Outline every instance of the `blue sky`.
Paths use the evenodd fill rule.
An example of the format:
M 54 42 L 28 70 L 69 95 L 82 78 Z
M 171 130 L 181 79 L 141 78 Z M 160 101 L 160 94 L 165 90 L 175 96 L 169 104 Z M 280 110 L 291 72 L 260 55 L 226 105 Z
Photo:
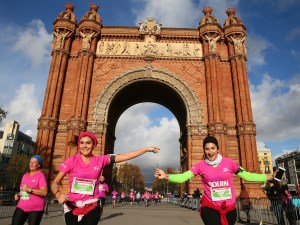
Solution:
M 227 16 L 225 12 L 230 6 L 237 9 L 236 15 L 241 18 L 247 29 L 247 53 L 248 61 L 247 65 L 251 92 L 251 96 L 254 119 L 257 126 L 257 137 L 258 145 L 270 148 L 274 157 L 298 148 L 300 144 L 300 43 L 300 1 L 296 0 L 250 0 L 246 1 L 238 0 L 229 1 L 221 0 L 210 1 L 188 0 L 130 0 L 124 1 L 110 0 L 92 1 L 100 6 L 98 12 L 102 18 L 103 26 L 136 26 L 148 17 L 153 17 L 164 27 L 181 27 L 196 28 L 203 15 L 202 10 L 205 6 L 212 6 L 214 14 L 222 26 Z M 65 11 L 65 2 L 72 2 L 76 7 L 74 11 L 78 22 L 89 9 L 90 1 L 81 0 L 71 1 L 47 1 L 33 0 L 23 1 L 1 0 L 0 5 L 0 80 L 0 105 L 9 111 L 6 121 L 15 120 L 20 123 L 22 131 L 31 135 L 35 141 L 37 120 L 39 118 L 49 70 L 53 22 L 60 12 Z M 144 168 L 153 168 L 158 164 L 162 167 L 170 166 L 179 167 L 179 130 L 177 121 L 169 111 L 163 107 L 155 104 L 140 104 L 129 109 L 120 117 L 117 127 L 116 151 L 120 152 L 155 144 L 162 148 L 160 155 L 142 156 Z M 137 159 L 135 163 L 142 163 Z

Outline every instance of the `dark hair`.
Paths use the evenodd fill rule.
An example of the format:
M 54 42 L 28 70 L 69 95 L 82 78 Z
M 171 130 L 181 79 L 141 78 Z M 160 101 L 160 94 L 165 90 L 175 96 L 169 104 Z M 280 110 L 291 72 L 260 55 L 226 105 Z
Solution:
M 287 190 L 288 192 L 289 189 L 287 184 L 283 185 L 281 186 L 283 187 L 281 187 L 283 191 Z
M 212 136 L 207 136 L 203 141 L 203 149 L 205 149 L 205 145 L 209 143 L 212 143 L 216 145 L 218 150 L 219 148 L 218 142 L 216 138 Z

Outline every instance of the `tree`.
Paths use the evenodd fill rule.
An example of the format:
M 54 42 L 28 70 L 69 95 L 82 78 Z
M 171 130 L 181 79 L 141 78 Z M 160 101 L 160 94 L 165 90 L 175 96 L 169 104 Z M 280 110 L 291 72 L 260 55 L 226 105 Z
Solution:
M 153 191 L 156 192 L 156 191 L 160 193 L 166 194 L 168 192 L 175 194 L 179 194 L 180 192 L 180 184 L 176 183 L 172 183 L 165 180 L 156 179 L 153 183 L 152 186 Z M 168 167 L 166 171 L 164 171 L 168 174 L 174 174 L 176 173 L 176 169 Z
M 5 169 L 5 176 L 6 180 L 5 184 L 8 188 L 12 188 L 14 189 L 18 187 L 21 181 L 23 175 L 28 169 L 29 157 L 26 155 L 20 155 L 16 154 L 12 156 L 7 165 Z
M 119 168 L 117 177 L 117 181 L 122 184 L 122 188 L 118 191 L 130 192 L 128 191 L 132 188 L 137 191 L 144 191 L 145 184 L 144 183 L 144 176 L 143 176 L 139 167 L 139 166 L 132 164 L 125 163 Z
M 5 111 L 1 106 L 0 108 L 0 126 L 2 123 L 4 118 L 5 120 L 7 113 L 7 111 Z

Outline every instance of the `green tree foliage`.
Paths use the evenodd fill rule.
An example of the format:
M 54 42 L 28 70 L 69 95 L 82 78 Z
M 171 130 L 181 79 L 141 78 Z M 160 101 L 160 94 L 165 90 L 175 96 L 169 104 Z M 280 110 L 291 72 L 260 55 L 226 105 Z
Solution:
M 7 114 L 7 110 L 6 112 L 1 106 L 0 109 L 0 125 L 2 125 L 3 119 L 5 119 Z
M 8 188 L 18 188 L 20 184 L 23 174 L 28 171 L 29 164 L 29 160 L 30 158 L 26 155 L 20 155 L 16 154 L 12 156 L 7 165 L 5 169 L 5 175 L 6 181 L 5 183 Z
M 119 169 L 117 173 L 117 179 L 115 180 L 121 184 L 122 184 L 120 189 L 119 190 L 120 192 L 123 191 L 127 193 L 129 192 L 132 187 L 135 191 L 144 191 L 145 184 L 144 183 L 144 177 L 142 174 L 139 166 L 132 164 L 124 163 Z
M 173 194 L 180 194 L 180 184 L 176 183 L 172 183 L 165 180 L 156 179 L 153 183 L 152 186 L 152 188 L 154 192 L 158 192 L 164 194 L 165 194 L 168 192 L 172 193 Z M 165 172 L 168 174 L 172 174 L 176 173 L 174 168 L 167 168 L 167 170 Z

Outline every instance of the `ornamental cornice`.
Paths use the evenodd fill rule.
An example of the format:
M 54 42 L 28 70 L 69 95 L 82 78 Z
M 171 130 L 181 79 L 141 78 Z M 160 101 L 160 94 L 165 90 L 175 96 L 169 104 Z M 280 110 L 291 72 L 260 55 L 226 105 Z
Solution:
M 226 133 L 227 131 L 227 124 L 222 122 L 216 122 L 208 124 L 208 127 L 209 133 Z
M 56 130 L 58 125 L 58 120 L 54 118 L 48 117 L 42 117 L 38 119 L 38 129 L 45 129 L 52 130 Z
M 209 52 L 203 55 L 203 57 L 204 61 L 206 58 L 211 59 L 217 59 L 221 61 L 221 57 L 219 53 L 217 52 Z
M 247 58 L 245 54 L 241 53 L 236 53 L 238 54 L 235 54 L 229 57 L 230 62 L 232 60 L 243 60 L 247 61 Z
M 53 30 L 62 29 L 64 29 L 70 31 L 72 33 L 74 33 L 76 29 L 76 23 L 65 19 L 57 19 L 54 23 Z
M 256 135 L 256 124 L 255 124 L 251 122 L 245 122 L 238 124 L 238 134 L 241 135 Z
M 162 28 L 159 37 L 161 39 L 165 38 L 172 39 L 199 39 L 199 33 L 198 29 L 188 29 L 181 28 L 183 29 L 169 28 Z M 141 34 L 139 34 L 139 27 L 113 27 L 103 26 L 101 30 L 101 37 L 109 37 L 113 36 L 120 37 L 126 36 L 131 37 L 137 37 L 142 38 Z
M 86 121 L 83 120 L 78 118 L 70 118 L 72 119 L 68 119 L 67 122 L 67 130 L 85 130 L 86 126 L 87 122 L 86 124 Z
M 237 135 L 237 131 L 236 127 L 228 126 L 227 128 L 227 132 L 226 132 L 228 136 L 236 136 Z
M 244 25 L 237 24 L 233 24 L 231 25 L 230 25 L 226 27 L 224 27 L 224 35 L 225 37 L 235 34 L 240 34 L 245 35 L 246 33 L 246 29 Z
M 187 127 L 187 134 L 190 135 L 206 135 L 208 134 L 208 130 L 207 127 L 200 124 L 188 124 Z

